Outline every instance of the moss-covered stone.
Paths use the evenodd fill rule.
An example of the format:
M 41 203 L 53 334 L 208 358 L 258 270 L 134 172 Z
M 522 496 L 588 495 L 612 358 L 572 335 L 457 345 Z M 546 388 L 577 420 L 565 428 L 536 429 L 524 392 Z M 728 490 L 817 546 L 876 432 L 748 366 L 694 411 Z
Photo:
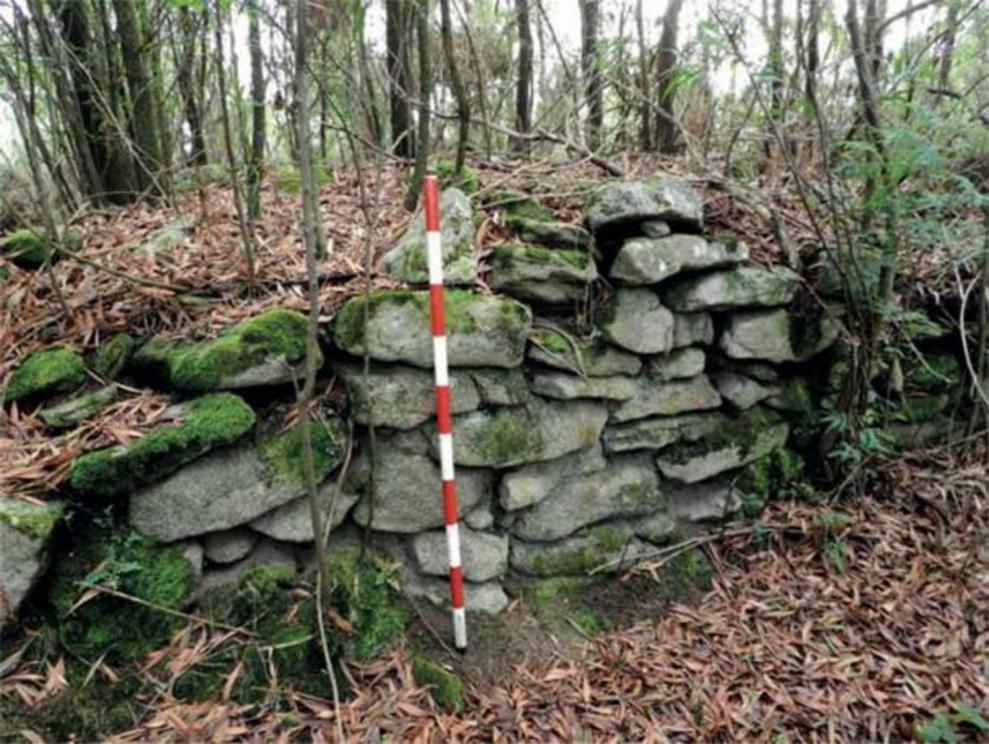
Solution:
M 302 376 L 306 351 L 307 319 L 300 313 L 284 309 L 272 309 L 238 324 L 211 341 L 176 345 L 160 338 L 151 339 L 135 352 L 129 369 L 140 379 L 179 390 L 200 392 L 287 383 Z
M 60 393 L 71 391 L 82 385 L 86 379 L 85 364 L 81 356 L 63 347 L 53 347 L 32 354 L 16 368 L 10 379 L 4 398 L 4 402 L 35 403 Z
M 459 676 L 445 669 L 438 664 L 420 656 L 415 656 L 412 661 L 412 671 L 417 684 L 429 688 L 430 695 L 437 704 L 450 711 L 459 712 L 464 709 L 465 685 Z
M 117 395 L 117 386 L 109 385 L 75 397 L 53 407 L 45 408 L 40 415 L 45 424 L 55 429 L 64 429 L 73 427 L 94 416 L 113 402 Z
M 902 401 L 893 411 L 892 416 L 894 421 L 906 423 L 919 423 L 933 420 L 948 409 L 951 403 L 951 397 L 946 393 L 932 395 L 911 396 Z
M 23 229 L 9 235 L 0 241 L 0 253 L 11 259 L 19 267 L 29 270 L 35 270 L 42 267 L 51 254 L 50 247 L 41 232 L 29 229 Z M 52 258 L 54 262 L 58 257 L 57 252 Z
M 455 162 L 450 160 L 441 160 L 436 163 L 435 168 L 436 174 L 440 180 L 442 188 L 454 187 L 469 195 L 477 192 L 480 187 L 480 180 L 476 171 L 468 165 L 464 164 L 458 174 L 455 170 Z
M 961 365 L 954 355 L 946 353 L 930 354 L 924 357 L 923 362 L 916 359 L 907 373 L 905 381 L 908 387 L 931 393 L 945 392 L 959 387 L 962 379 Z
M 16 501 L 7 497 L 1 497 L 0 502 L 0 521 L 33 540 L 40 541 L 48 539 L 65 512 L 61 503 L 53 502 L 40 506 Z
M 117 333 L 109 341 L 99 348 L 93 361 L 93 368 L 97 375 L 106 380 L 113 380 L 118 378 L 130 360 L 137 346 L 137 340 L 125 333 Z
M 256 422 L 255 412 L 239 397 L 228 392 L 202 396 L 183 407 L 182 423 L 153 431 L 127 447 L 119 446 L 84 454 L 74 462 L 69 475 L 69 482 L 74 489 L 83 494 L 110 497 L 129 492 L 137 486 L 155 481 L 173 472 L 181 466 L 214 448 L 235 442 L 248 432 Z
M 551 222 L 556 219 L 553 211 L 539 203 L 533 196 L 522 191 L 502 190 L 494 193 L 487 199 L 486 206 L 490 209 L 495 209 L 501 211 L 509 225 L 516 219 L 521 219 L 539 222 Z
M 55 563 L 49 596 L 55 609 L 59 640 L 73 654 L 89 661 L 104 659 L 111 664 L 140 659 L 148 652 L 166 643 L 184 620 L 173 613 L 183 607 L 190 597 L 194 581 L 193 567 L 178 550 L 156 544 L 137 532 L 107 534 L 94 530 L 86 540 L 74 550 L 60 555 Z M 136 598 L 138 602 L 99 592 L 79 604 L 80 598 L 95 586 L 105 586 L 117 592 Z
M 289 431 L 269 439 L 260 445 L 260 457 L 271 470 L 272 476 L 284 478 L 296 484 L 305 485 L 302 436 L 298 426 L 293 426 Z M 316 483 L 320 483 L 341 461 L 346 442 L 346 434 L 342 420 L 334 416 L 325 423 L 321 421 L 313 421 L 310 428 L 313 459 L 313 466 Z

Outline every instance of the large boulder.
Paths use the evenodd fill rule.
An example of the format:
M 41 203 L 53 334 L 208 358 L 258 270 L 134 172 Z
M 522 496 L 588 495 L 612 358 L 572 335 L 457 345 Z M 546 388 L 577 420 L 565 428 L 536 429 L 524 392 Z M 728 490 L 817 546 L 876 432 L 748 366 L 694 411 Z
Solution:
M 25 597 L 44 572 L 47 565 L 49 543 L 62 514 L 62 506 L 58 503 L 35 504 L 0 494 L 0 571 L 0 628 L 12 620 Z
M 581 476 L 602 470 L 607 466 L 602 452 L 600 443 L 596 443 L 589 447 L 553 460 L 526 465 L 505 474 L 501 480 L 499 488 L 499 504 L 507 511 L 519 510 L 537 503 L 557 489 L 560 483 L 575 476 Z
M 361 356 L 367 351 L 372 358 L 382 361 L 399 361 L 426 368 L 433 365 L 433 348 L 430 319 L 429 292 L 401 291 L 377 292 L 369 297 L 368 318 L 365 328 L 364 297 L 355 297 L 343 306 L 335 318 L 333 335 L 336 345 L 352 355 Z M 513 367 L 521 364 L 532 319 L 530 308 L 514 300 L 459 290 L 445 292 L 446 323 L 449 363 L 453 366 L 480 366 Z
M 548 543 L 513 540 L 510 552 L 510 563 L 513 568 L 523 573 L 538 576 L 545 576 L 585 574 L 593 570 L 607 567 L 608 572 L 616 572 L 648 554 L 650 547 L 635 538 L 635 526 L 623 521 L 592 526 L 568 538 Z
M 365 452 L 356 457 L 344 486 L 344 491 L 360 497 L 353 513 L 357 524 L 382 532 L 414 533 L 441 527 L 445 524 L 443 506 L 440 468 L 426 455 L 410 454 L 379 447 L 372 480 L 369 456 Z M 492 473 L 484 470 L 461 468 L 457 470 L 457 493 L 460 512 L 467 513 L 480 504 L 489 502 L 492 494 Z
M 129 362 L 128 369 L 138 379 L 154 385 L 184 391 L 208 391 L 245 388 L 289 383 L 303 376 L 306 356 L 307 318 L 300 313 L 285 309 L 272 309 L 235 325 L 213 340 L 195 343 L 176 343 L 160 337 L 152 338 L 136 351 Z M 322 355 L 318 352 L 318 364 L 322 365 Z
M 555 249 L 519 244 L 499 246 L 493 250 L 490 257 L 491 268 L 490 283 L 492 288 L 527 301 L 549 304 L 563 304 L 575 302 L 583 297 L 589 284 L 598 276 L 595 264 L 587 251 Z
M 539 328 L 534 335 L 527 356 L 534 361 L 547 366 L 592 377 L 602 376 L 627 375 L 634 376 L 641 370 L 642 363 L 639 357 L 596 339 L 588 340 L 567 333 L 546 328 Z
M 736 419 L 728 421 L 715 433 L 696 442 L 679 444 L 661 451 L 657 457 L 656 464 L 665 477 L 685 483 L 696 483 L 755 461 L 785 444 L 789 431 L 788 425 L 772 412 L 756 407 Z
M 611 422 L 620 423 L 653 416 L 670 416 L 683 413 L 719 408 L 721 401 L 720 396 L 706 375 L 699 375 L 693 378 L 666 382 L 654 378 L 646 377 L 638 379 L 639 389 L 635 396 L 623 402 L 611 412 Z
M 446 188 L 440 196 L 441 244 L 443 258 L 444 280 L 447 285 L 472 285 L 476 277 L 476 264 L 474 254 L 474 244 L 475 228 L 473 220 L 473 211 L 468 197 L 457 188 Z M 426 232 L 423 212 L 421 208 L 411 220 L 408 227 L 396 246 L 383 256 L 382 263 L 384 273 L 400 281 L 413 284 L 424 284 L 429 282 Z
M 772 267 L 740 266 L 725 271 L 711 272 L 678 281 L 663 294 L 663 302 L 677 312 L 692 312 L 702 310 L 721 310 L 751 306 L 772 306 L 785 305 L 793 299 L 800 282 L 800 276 L 786 267 L 778 266 Z
M 535 541 L 556 540 L 571 534 L 582 527 L 613 518 L 648 514 L 665 507 L 666 497 L 660 490 L 656 470 L 648 456 L 628 455 L 612 460 L 605 469 L 587 474 L 578 474 L 560 481 L 546 497 L 520 515 L 511 528 L 513 535 L 524 540 Z
M 230 393 L 214 393 L 174 407 L 165 413 L 169 423 L 124 446 L 120 445 L 84 454 L 73 463 L 69 473 L 69 483 L 77 491 L 88 496 L 111 497 L 129 493 L 140 486 L 168 476 L 179 468 L 214 449 L 232 444 L 240 439 L 252 429 L 256 421 L 254 410 L 237 395 Z
M 483 582 L 497 578 L 503 575 L 507 569 L 508 549 L 508 536 L 480 532 L 461 526 L 459 530 L 461 556 L 464 576 L 469 581 Z M 449 565 L 446 530 L 419 533 L 412 538 L 412 548 L 420 570 L 427 575 L 440 576 L 447 576 L 449 572 Z
M 739 241 L 710 242 L 697 235 L 677 234 L 656 239 L 639 237 L 626 240 L 617 255 L 610 271 L 611 277 L 629 285 L 651 285 L 662 281 L 683 271 L 720 267 L 747 260 L 749 252 L 747 246 Z
M 784 309 L 743 311 L 729 316 L 718 345 L 729 358 L 742 360 L 759 359 L 777 363 L 805 361 L 830 346 L 838 336 L 841 326 L 837 318 L 827 312 L 812 312 L 802 317 Z
M 270 438 L 257 446 L 248 445 L 220 450 L 199 459 L 179 470 L 165 480 L 134 492 L 130 498 L 129 518 L 132 525 L 144 533 L 166 542 L 174 541 L 201 534 L 229 529 L 249 522 L 304 495 L 306 487 L 302 456 L 302 439 L 297 426 L 287 432 Z M 329 424 L 314 424 L 312 428 L 313 462 L 317 483 L 321 482 L 342 462 L 346 448 L 344 428 L 338 419 L 332 418 Z
M 585 214 L 585 220 L 592 231 L 597 232 L 652 220 L 664 221 L 672 225 L 699 229 L 703 220 L 703 207 L 697 192 L 684 181 L 676 178 L 660 176 L 636 181 L 619 181 L 606 183 L 596 191 Z
M 622 376 L 600 377 L 584 377 L 559 371 L 534 370 L 532 374 L 531 387 L 532 391 L 542 396 L 555 399 L 567 400 L 581 398 L 592 398 L 614 400 L 623 400 L 633 397 L 638 390 L 638 383 L 634 378 Z
M 674 336 L 674 317 L 672 312 L 661 304 L 660 299 L 656 293 L 647 289 L 625 288 L 615 292 L 608 307 L 603 311 L 599 324 L 603 337 L 608 341 L 629 351 L 640 354 L 654 354 L 666 352 L 673 348 Z
M 457 465 L 501 468 L 532 462 L 546 461 L 592 445 L 598 440 L 608 415 L 603 404 L 589 401 L 547 402 L 535 398 L 526 405 L 483 410 L 456 417 L 454 423 L 454 458 Z M 430 436 L 430 444 L 434 456 L 439 456 L 436 436 Z
M 641 449 L 654 450 L 662 449 L 682 440 L 692 442 L 712 435 L 728 422 L 723 414 L 714 412 L 647 418 L 620 425 L 606 427 L 603 436 L 604 447 L 610 453 L 615 453 Z
M 33 404 L 62 393 L 71 391 L 81 386 L 86 380 L 85 364 L 81 356 L 70 350 L 63 347 L 52 347 L 31 354 L 16 367 L 10 378 L 3 399 L 5 403 Z

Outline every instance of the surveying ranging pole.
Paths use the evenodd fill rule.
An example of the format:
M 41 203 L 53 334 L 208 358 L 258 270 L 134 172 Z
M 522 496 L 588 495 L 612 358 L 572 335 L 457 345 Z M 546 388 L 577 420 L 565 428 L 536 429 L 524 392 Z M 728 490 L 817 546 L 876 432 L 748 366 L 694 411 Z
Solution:
M 453 453 L 452 423 L 444 300 L 443 271 L 440 223 L 438 179 L 433 175 L 427 175 L 424 180 L 424 200 L 426 227 L 427 258 L 430 288 L 430 310 L 434 360 L 436 404 L 444 515 L 449 561 L 449 571 L 455 647 L 463 652 L 467 647 L 465 604 L 458 521 L 458 511 Z

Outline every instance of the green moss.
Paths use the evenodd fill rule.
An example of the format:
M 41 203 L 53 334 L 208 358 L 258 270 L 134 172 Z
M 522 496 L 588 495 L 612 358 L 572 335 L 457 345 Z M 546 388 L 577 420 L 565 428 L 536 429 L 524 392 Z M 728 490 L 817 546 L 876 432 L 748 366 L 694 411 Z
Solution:
M 535 580 L 525 586 L 523 593 L 526 600 L 537 610 L 554 608 L 562 601 L 579 596 L 581 589 L 587 585 L 589 580 L 581 577 L 560 576 L 544 579 Z
M 802 378 L 793 378 L 785 382 L 777 395 L 781 407 L 786 411 L 802 413 L 812 413 L 815 409 L 815 400 L 806 381 Z
M 961 386 L 961 367 L 956 357 L 951 354 L 931 354 L 924 358 L 923 363 L 917 360 L 906 375 L 906 382 L 909 387 L 916 388 L 931 393 L 943 392 Z
M 193 567 L 177 550 L 157 544 L 137 532 L 106 535 L 94 529 L 91 536 L 76 551 L 60 555 L 55 562 L 50 598 L 55 609 L 59 640 L 71 653 L 91 661 L 104 657 L 109 663 L 138 660 L 151 650 L 164 644 L 185 620 L 168 612 L 183 607 L 190 597 L 194 582 Z M 143 601 L 145 605 L 99 592 L 78 605 L 81 597 L 93 586 L 105 586 Z
M 285 166 L 275 169 L 272 175 L 275 186 L 279 191 L 290 194 L 299 194 L 302 190 L 301 172 L 295 166 Z M 319 190 L 333 183 L 332 173 L 323 167 L 317 166 L 313 168 L 315 187 Z
M 507 408 L 497 408 L 489 414 L 483 426 L 478 428 L 474 436 L 474 446 L 488 464 L 493 467 L 512 462 L 520 451 L 538 453 L 542 451 L 544 444 L 537 428 L 529 416 L 521 415 L 518 410 Z
M 44 409 L 40 415 L 45 424 L 56 429 L 70 428 L 90 418 L 112 403 L 117 397 L 117 388 L 113 384 L 86 393 L 66 401 L 56 406 Z
M 465 684 L 457 675 L 445 669 L 436 663 L 417 655 L 412 659 L 412 667 L 413 675 L 418 685 L 428 687 L 431 696 L 437 704 L 453 712 L 460 712 L 464 709 Z
M 736 486 L 742 494 L 743 512 L 747 517 L 757 517 L 769 502 L 794 498 L 807 499 L 814 491 L 808 482 L 804 458 L 798 453 L 785 447 L 781 447 L 760 458 L 746 467 L 736 482 Z
M 260 446 L 260 457 L 276 476 L 284 478 L 301 485 L 305 485 L 305 475 L 302 454 L 302 436 L 298 426 L 293 426 L 289 431 L 271 438 Z M 311 427 L 311 438 L 315 478 L 317 483 L 321 482 L 342 460 L 345 442 L 344 424 L 336 417 L 332 417 L 328 423 L 313 421 Z
M 590 259 L 587 252 L 561 249 L 551 249 L 529 244 L 511 244 L 497 247 L 491 254 L 492 263 L 495 267 L 508 268 L 519 258 L 533 262 L 543 263 L 574 267 L 580 270 L 585 270 Z
M 63 507 L 57 503 L 49 503 L 43 506 L 24 503 L 0 495 L 0 521 L 36 541 L 44 540 L 49 537 L 63 516 Z
M 929 395 L 907 398 L 893 411 L 893 419 L 900 422 L 911 423 L 918 423 L 932 420 L 947 409 L 951 402 L 949 395 L 945 393 L 937 395 Z
M 465 164 L 459 173 L 455 173 L 455 161 L 441 160 L 436 163 L 435 171 L 440 180 L 442 188 L 453 187 L 457 188 L 469 195 L 477 192 L 480 187 L 480 181 L 476 171 Z
M 83 384 L 86 379 L 85 364 L 81 356 L 63 347 L 52 347 L 32 354 L 16 368 L 10 379 L 4 398 L 5 403 L 16 402 L 34 403 L 62 392 L 71 391 Z
M 97 351 L 93 365 L 94 372 L 102 378 L 108 380 L 113 380 L 118 378 L 129 361 L 137 346 L 137 341 L 127 333 L 117 333 Z
M 7 266 L 0 266 L 0 281 L 6 281 L 10 276 L 9 270 Z
M 506 190 L 492 195 L 488 202 L 488 208 L 498 209 L 503 212 L 506 223 L 511 227 L 515 220 L 526 219 L 541 222 L 552 222 L 556 219 L 553 211 L 539 203 L 531 196 L 523 192 Z
M 280 357 L 290 366 L 295 367 L 304 361 L 306 351 L 307 319 L 300 313 L 284 309 L 273 309 L 240 323 L 211 341 L 175 346 L 161 339 L 151 339 L 136 352 L 131 361 L 131 368 L 135 375 L 145 377 L 157 384 L 168 385 L 181 390 L 205 392 L 218 389 L 224 381 L 262 363 L 271 358 Z
M 357 660 L 368 660 L 393 645 L 407 623 L 408 611 L 398 592 L 397 567 L 380 556 L 372 555 L 359 562 L 357 550 L 341 550 L 330 557 L 329 566 L 333 603 L 341 614 L 353 625 L 354 632 L 343 639 L 343 651 Z
M 17 265 L 24 269 L 35 270 L 43 267 L 51 252 L 50 248 L 42 232 L 29 229 L 23 229 L 9 235 L 0 241 L 0 253 L 8 257 Z M 58 253 L 54 256 L 57 260 Z
M 709 591 L 712 585 L 712 574 L 710 565 L 702 552 L 698 549 L 694 548 L 679 555 L 664 565 L 662 575 L 663 589 L 673 597 L 682 597 L 698 591 Z
M 108 497 L 127 493 L 135 487 L 164 477 L 186 463 L 216 447 L 231 444 L 248 432 L 256 422 L 254 411 L 238 396 L 228 393 L 218 393 L 201 397 L 186 405 L 182 424 L 154 431 L 126 447 L 115 447 L 85 454 L 75 461 L 70 471 L 69 482 L 74 489 L 82 493 Z

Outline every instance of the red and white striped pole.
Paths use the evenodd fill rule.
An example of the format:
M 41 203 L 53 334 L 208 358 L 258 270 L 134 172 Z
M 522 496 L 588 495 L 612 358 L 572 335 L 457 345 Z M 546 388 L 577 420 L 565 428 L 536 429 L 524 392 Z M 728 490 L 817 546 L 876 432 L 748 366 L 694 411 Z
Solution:
M 424 182 L 424 198 L 427 244 L 427 256 L 430 290 L 431 329 L 433 340 L 438 439 L 442 482 L 442 492 L 448 551 L 450 584 L 455 647 L 463 652 L 467 646 L 465 603 L 458 523 L 458 511 L 453 453 L 451 401 L 448 370 L 447 342 L 445 317 L 438 181 L 436 176 L 426 175 Z

